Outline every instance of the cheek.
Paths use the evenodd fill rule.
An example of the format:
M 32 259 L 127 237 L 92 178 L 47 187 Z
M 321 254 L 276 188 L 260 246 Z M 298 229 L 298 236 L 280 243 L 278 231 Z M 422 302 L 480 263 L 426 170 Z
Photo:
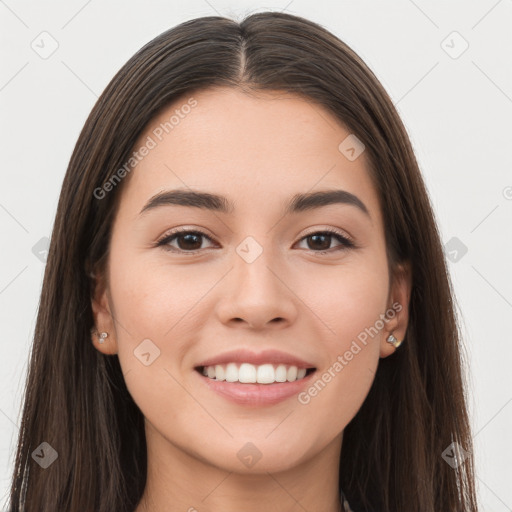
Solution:
M 369 340 L 378 337 L 371 328 L 378 322 L 377 327 L 382 328 L 380 317 L 385 313 L 389 284 L 385 262 L 373 257 L 371 261 L 366 262 L 352 260 L 345 265 L 341 265 L 337 268 L 333 267 L 323 269 L 315 274 L 314 279 L 302 279 L 296 282 L 301 286 L 297 290 L 297 294 L 304 302 L 307 307 L 305 311 L 311 313 L 317 320 L 325 333 L 325 340 L 328 344 L 327 348 L 332 355 L 348 348 L 352 340 L 357 339 L 364 342 L 364 333 L 371 329 L 373 336 L 368 336 Z
M 315 279 L 316 286 L 303 287 L 301 292 L 305 302 L 317 318 L 324 334 L 322 341 L 322 348 L 326 354 L 325 364 L 320 370 L 312 387 L 307 390 L 299 402 L 306 406 L 311 405 L 321 415 L 321 411 L 331 411 L 342 423 L 355 414 L 364 400 L 372 384 L 380 356 L 380 346 L 384 324 L 382 319 L 385 314 L 389 284 L 386 263 L 375 254 L 371 261 L 339 267 L 336 271 L 336 275 L 332 272 L 324 278 L 319 273 Z
M 319 368 L 313 381 L 298 397 L 298 401 L 304 412 L 315 418 L 333 435 L 353 418 L 363 403 L 371 387 L 378 366 L 383 323 L 381 317 L 385 312 L 387 293 L 387 281 L 378 273 L 360 273 L 353 271 L 342 276 L 335 282 L 326 282 L 323 293 L 315 292 L 309 295 L 310 302 L 316 304 L 315 312 L 325 327 L 325 335 L 321 341 L 323 350 L 326 355 L 323 366 Z
M 142 254 L 118 246 L 111 252 L 110 287 L 116 325 L 116 335 L 118 343 L 118 356 L 128 388 L 139 407 L 150 406 L 160 391 L 165 390 L 166 401 L 181 401 L 183 391 L 173 378 L 181 379 L 183 361 L 190 349 L 190 340 L 197 335 L 204 298 L 218 280 L 218 273 L 205 266 L 192 265 L 172 265 L 164 258 L 156 258 L 149 250 Z
M 176 421 L 175 408 L 165 406 L 183 402 L 183 388 L 177 383 L 181 378 L 178 368 L 187 349 L 186 344 L 187 336 L 184 330 L 190 322 L 189 317 L 194 304 L 198 300 L 197 295 L 185 280 L 182 272 L 170 271 L 157 262 L 153 262 L 134 252 L 130 253 L 119 247 L 111 253 L 110 274 L 110 290 L 112 302 L 115 306 L 114 315 L 119 360 L 128 390 L 133 399 L 146 417 L 152 420 L 157 419 L 165 424 L 171 424 Z
M 153 258 L 149 250 L 149 254 L 125 253 L 125 255 L 117 258 L 115 253 L 111 253 L 111 261 L 116 263 L 111 266 L 110 274 L 112 299 L 115 306 L 116 320 L 135 338 L 152 337 L 159 340 L 167 339 L 172 336 L 173 331 L 179 331 L 186 322 L 188 316 L 193 315 L 194 307 L 213 285 L 218 278 L 216 274 L 195 265 L 170 265 L 163 257 Z

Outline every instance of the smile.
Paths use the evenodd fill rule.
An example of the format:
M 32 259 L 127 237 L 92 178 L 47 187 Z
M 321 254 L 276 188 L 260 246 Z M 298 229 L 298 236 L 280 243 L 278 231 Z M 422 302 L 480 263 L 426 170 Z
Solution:
M 286 365 L 282 364 L 276 365 L 269 363 L 258 365 L 254 365 L 250 363 L 243 363 L 239 364 L 233 362 L 226 364 L 220 364 L 200 367 L 198 370 L 205 376 L 212 380 L 230 382 L 268 384 L 291 382 L 303 379 L 307 375 L 312 372 L 315 368 L 299 368 L 294 365 Z

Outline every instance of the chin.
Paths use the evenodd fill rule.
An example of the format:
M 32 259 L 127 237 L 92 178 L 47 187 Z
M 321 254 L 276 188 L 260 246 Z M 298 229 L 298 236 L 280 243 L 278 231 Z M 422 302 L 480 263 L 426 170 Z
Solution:
M 228 446 L 222 447 L 218 446 L 214 453 L 210 451 L 204 459 L 210 464 L 226 471 L 242 474 L 259 474 L 274 473 L 288 470 L 299 465 L 307 458 L 307 454 L 304 450 L 304 443 L 291 444 L 286 443 L 286 439 L 279 437 L 273 440 L 259 440 L 246 434 L 235 441 L 231 440 Z

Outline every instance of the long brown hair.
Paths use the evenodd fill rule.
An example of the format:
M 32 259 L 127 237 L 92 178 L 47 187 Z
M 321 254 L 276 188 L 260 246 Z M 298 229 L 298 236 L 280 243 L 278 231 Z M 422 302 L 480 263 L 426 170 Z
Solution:
M 248 91 L 269 90 L 297 93 L 307 101 L 325 107 L 365 144 L 371 178 L 378 192 L 384 220 L 389 265 L 410 261 L 413 279 L 409 321 L 405 342 L 395 354 L 380 361 L 369 395 L 344 432 L 339 482 L 354 511 L 403 512 L 477 512 L 470 430 L 466 402 L 461 343 L 451 285 L 433 211 L 406 131 L 386 91 L 356 53 L 324 28 L 306 19 L 282 13 L 268 12 L 251 15 L 239 23 L 224 17 L 206 17 L 188 21 L 168 30 L 144 46 L 117 73 L 94 106 L 77 141 L 63 183 L 48 256 L 29 367 L 9 505 L 9 511 L 132 512 L 142 496 L 146 478 L 146 446 L 142 414 L 127 391 L 117 356 L 104 356 L 92 346 L 91 271 L 106 262 L 112 224 L 123 182 L 101 199 L 93 192 L 104 185 L 129 157 L 138 136 L 159 111 L 180 96 L 214 86 L 241 87 Z M 58 453 L 58 460 L 44 470 L 31 455 L 45 441 Z M 465 461 L 454 468 L 441 455 L 453 441 L 469 453 Z

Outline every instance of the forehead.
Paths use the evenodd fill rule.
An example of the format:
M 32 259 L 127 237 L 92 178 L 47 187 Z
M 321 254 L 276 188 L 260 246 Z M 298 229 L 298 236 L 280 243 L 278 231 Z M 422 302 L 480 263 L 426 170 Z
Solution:
M 224 195 L 241 207 L 256 203 L 269 205 L 274 201 L 281 204 L 293 194 L 321 189 L 341 188 L 359 196 L 373 213 L 371 217 L 379 216 L 378 199 L 368 172 L 365 152 L 351 162 L 338 147 L 351 134 L 328 110 L 304 98 L 284 92 L 258 92 L 255 96 L 233 88 L 216 87 L 183 96 L 161 111 L 148 125 L 134 146 L 134 152 L 145 146 L 150 148 L 135 166 L 123 195 L 127 195 L 130 202 L 141 206 L 151 196 L 163 190 L 174 188 L 190 188 Z

